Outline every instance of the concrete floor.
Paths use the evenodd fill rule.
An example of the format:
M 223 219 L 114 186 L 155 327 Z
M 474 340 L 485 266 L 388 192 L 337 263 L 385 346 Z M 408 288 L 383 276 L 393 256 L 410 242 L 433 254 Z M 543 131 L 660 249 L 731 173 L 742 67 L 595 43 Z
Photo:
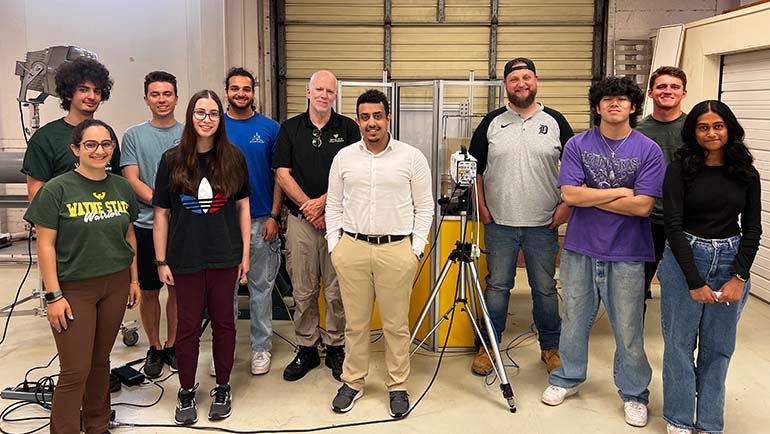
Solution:
M 547 383 L 547 374 L 540 360 L 536 339 L 529 339 L 509 352 L 521 368 L 507 370 L 516 395 L 518 412 L 510 414 L 497 384 L 486 386 L 484 379 L 470 374 L 471 353 L 446 355 L 433 387 L 409 417 L 401 421 L 333 430 L 343 432 L 393 433 L 480 433 L 513 432 L 521 434 L 580 433 L 665 433 L 665 423 L 661 417 L 662 403 L 661 369 L 663 344 L 660 330 L 658 288 L 654 287 L 655 298 L 649 302 L 645 340 L 648 357 L 653 368 L 649 425 L 644 428 L 632 428 L 624 423 L 621 402 L 612 381 L 613 337 L 605 315 L 598 321 L 592 333 L 588 381 L 580 388 L 580 393 L 554 408 L 543 405 L 539 398 Z M 247 322 L 239 320 L 236 364 L 232 377 L 234 410 L 230 419 L 215 423 L 205 418 L 210 402 L 208 392 L 215 382 L 208 374 L 211 346 L 210 332 L 203 339 L 198 378 L 200 385 L 198 401 L 200 419 L 197 425 L 248 431 L 309 428 L 375 420 L 390 420 L 387 411 L 387 392 L 383 384 L 385 373 L 382 339 L 375 343 L 366 393 L 351 412 L 341 416 L 330 411 L 330 402 L 340 384 L 332 379 L 330 372 L 323 364 L 296 383 L 285 382 L 281 376 L 283 368 L 294 356 L 290 345 L 279 337 L 274 337 L 273 368 L 267 375 L 255 377 L 248 372 L 249 343 Z M 726 433 L 767 433 L 770 420 L 770 305 L 752 297 L 744 311 L 739 330 L 738 344 L 728 379 L 726 403 Z M 45 365 L 56 352 L 47 322 L 41 317 L 13 315 L 6 340 L 0 347 L 0 388 L 20 383 L 28 368 Z M 173 412 L 178 381 L 173 376 L 162 385 L 167 389 L 159 404 L 150 408 L 117 407 L 117 420 L 128 423 L 173 424 Z M 509 323 L 504 338 L 505 343 L 529 329 L 531 321 L 531 301 L 527 290 L 519 289 L 512 293 Z M 410 390 L 412 404 L 421 395 L 430 381 L 438 360 L 434 353 L 420 352 L 413 357 Z M 10 303 L 26 268 L 20 265 L 0 264 L 0 304 Z M 152 384 L 126 389 L 112 395 L 113 402 L 149 403 L 157 399 L 160 389 Z M 148 340 L 143 336 L 135 347 L 125 347 L 119 335 L 112 354 L 112 365 L 116 366 L 144 356 Z M 173 431 L 170 427 L 139 428 L 125 427 L 112 430 L 121 433 L 163 433 Z M 9 424 L 4 421 L 1 426 L 7 431 L 19 433 L 40 425 L 31 422 Z M 292 339 L 293 329 L 290 321 L 275 321 L 275 332 Z M 22 290 L 22 297 L 38 286 L 35 267 Z M 28 409 L 13 416 L 46 416 L 43 409 Z M 55 366 L 32 374 L 33 378 L 58 372 Z M 518 288 L 527 288 L 525 274 L 522 269 L 517 278 Z M 126 320 L 138 319 L 138 311 L 126 314 Z M 37 305 L 31 302 L 19 307 L 26 310 Z M 0 404 L 3 408 L 13 402 L 3 400 Z

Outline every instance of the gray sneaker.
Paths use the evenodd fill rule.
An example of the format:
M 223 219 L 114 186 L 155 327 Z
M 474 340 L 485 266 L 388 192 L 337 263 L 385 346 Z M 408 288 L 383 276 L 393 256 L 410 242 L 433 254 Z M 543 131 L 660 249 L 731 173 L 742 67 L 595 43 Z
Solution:
M 350 387 L 346 384 L 343 384 L 338 390 L 337 394 L 333 400 L 332 405 L 332 411 L 339 413 L 345 413 L 351 410 L 356 400 L 363 396 L 363 390 L 356 390 Z
M 231 393 L 231 388 L 229 384 L 218 385 L 211 390 L 210 395 L 214 398 L 211 404 L 208 416 L 209 420 L 219 420 L 224 419 L 230 416 L 232 410 L 231 403 L 232 398 Z
M 389 399 L 390 403 L 389 408 L 389 413 L 391 417 L 398 418 L 402 418 L 406 416 L 410 409 L 407 391 L 401 390 L 399 391 L 393 391 L 389 392 Z
M 177 403 L 175 411 L 175 423 L 178 425 L 190 425 L 196 423 L 198 419 L 197 410 L 195 399 L 195 394 L 197 389 L 197 385 L 190 390 L 179 388 Z

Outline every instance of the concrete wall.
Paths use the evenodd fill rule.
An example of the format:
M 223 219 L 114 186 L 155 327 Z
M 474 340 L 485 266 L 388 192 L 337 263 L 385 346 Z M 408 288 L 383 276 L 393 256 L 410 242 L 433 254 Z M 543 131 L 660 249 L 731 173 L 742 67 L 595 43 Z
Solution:
M 688 95 L 683 104 L 686 110 L 696 103 L 705 99 L 717 99 L 719 90 L 720 60 L 722 55 L 762 49 L 770 47 L 770 3 L 765 3 L 719 16 L 690 23 L 685 25 L 685 40 L 680 65 L 688 75 Z
M 691 22 L 720 14 L 724 10 L 740 6 L 741 1 L 737 0 L 638 0 L 609 0 L 608 13 L 608 50 L 607 75 L 614 73 L 612 61 L 614 50 L 614 41 L 625 39 L 646 39 L 653 35 L 658 28 L 666 25 Z

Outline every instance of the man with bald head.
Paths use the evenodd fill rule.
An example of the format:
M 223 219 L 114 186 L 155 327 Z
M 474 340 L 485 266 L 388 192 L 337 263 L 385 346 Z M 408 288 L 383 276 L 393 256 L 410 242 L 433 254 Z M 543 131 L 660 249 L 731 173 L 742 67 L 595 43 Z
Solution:
M 286 381 L 296 381 L 305 376 L 309 370 L 321 365 L 317 345 L 322 342 L 327 349 L 325 363 L 336 380 L 340 381 L 344 356 L 344 339 L 345 319 L 337 277 L 330 258 L 325 237 L 325 209 L 330 167 L 338 151 L 344 147 L 361 139 L 357 124 L 351 119 L 336 113 L 332 107 L 336 97 L 337 80 L 332 72 L 321 70 L 312 75 L 307 86 L 308 110 L 284 122 L 279 131 L 273 162 L 277 182 L 286 194 L 289 213 L 287 228 L 287 245 L 290 252 L 290 272 L 296 306 L 294 317 L 297 355 L 284 371 L 283 376 Z M 325 329 L 321 329 L 318 301 L 319 287 L 322 280 L 326 311 Z

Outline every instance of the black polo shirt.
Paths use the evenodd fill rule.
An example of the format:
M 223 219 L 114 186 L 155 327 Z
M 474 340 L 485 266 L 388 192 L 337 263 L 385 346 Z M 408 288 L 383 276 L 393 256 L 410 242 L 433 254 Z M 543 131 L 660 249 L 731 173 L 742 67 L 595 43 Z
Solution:
M 313 132 L 316 128 L 311 121 L 307 111 L 284 122 L 281 126 L 278 135 L 272 165 L 273 169 L 282 168 L 290 168 L 292 176 L 306 195 L 312 199 L 320 197 L 327 192 L 329 171 L 333 160 L 339 150 L 361 139 L 358 125 L 351 119 L 339 114 L 332 110 L 330 120 L 321 130 L 321 145 L 317 148 L 313 146 Z M 287 197 L 286 205 L 294 212 L 299 212 L 299 206 Z

